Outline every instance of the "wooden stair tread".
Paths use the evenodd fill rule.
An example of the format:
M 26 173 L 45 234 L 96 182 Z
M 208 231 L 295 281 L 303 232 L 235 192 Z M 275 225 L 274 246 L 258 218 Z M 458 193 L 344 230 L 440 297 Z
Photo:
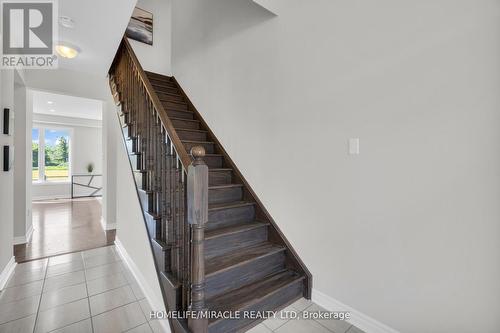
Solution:
M 285 250 L 285 247 L 268 242 L 264 242 L 264 243 L 241 249 L 232 253 L 219 256 L 208 259 L 205 262 L 205 275 L 208 277 L 214 274 L 219 273 L 232 267 L 244 264 L 250 261 L 270 255 Z
M 187 105 L 187 103 L 183 101 L 176 101 L 166 100 L 162 100 L 160 99 L 161 102 L 170 103 L 172 104 Z
M 238 201 L 234 202 L 217 204 L 210 204 L 208 208 L 209 211 L 219 210 L 224 209 L 228 209 L 242 207 L 255 205 L 256 203 L 252 201 Z
M 171 81 L 164 80 L 150 77 L 149 79 L 152 86 L 156 88 L 165 88 L 178 89 L 175 84 Z
M 161 74 L 156 73 L 148 71 L 145 71 L 146 75 L 149 77 L 162 79 L 169 80 L 167 81 L 172 82 L 172 77 Z
M 198 120 L 190 119 L 180 118 L 174 117 L 170 117 L 169 116 L 170 120 L 175 121 L 175 120 L 179 121 L 192 122 L 199 122 L 197 123 L 201 122 Z M 193 111 L 188 111 L 191 112 Z
M 304 277 L 293 271 L 285 270 L 248 285 L 242 287 L 214 297 L 207 300 L 206 304 L 210 311 L 236 311 L 247 308 L 252 305 L 257 303 L 266 298 L 271 296 L 287 286 L 300 280 L 304 279 Z M 224 319 L 209 319 L 209 325 Z
M 193 113 L 193 111 L 191 110 L 182 109 L 178 109 L 171 107 L 165 106 L 164 104 L 164 109 L 167 111 L 183 112 L 188 113 Z M 179 119 L 185 120 L 186 119 L 178 118 Z
M 212 144 L 215 142 L 209 141 L 205 141 L 189 140 L 181 140 L 181 142 L 194 143 L 208 143 Z M 177 131 L 178 129 L 179 128 L 174 129 Z
M 208 133 L 208 131 L 204 130 L 197 129 L 181 128 L 175 128 L 176 131 L 186 131 L 193 132 Z M 182 140 L 185 141 L 189 141 L 187 140 Z M 194 141 L 197 142 L 199 141 Z
M 156 92 L 160 94 L 161 95 L 166 95 L 178 97 L 182 97 L 183 99 L 183 95 L 179 94 L 181 93 L 167 92 L 162 91 L 158 91 Z M 159 95 L 159 99 L 162 101 L 164 101 L 164 99 L 162 99 Z
M 212 189 L 221 189 L 228 188 L 243 187 L 243 184 L 241 184 L 233 183 L 233 184 L 215 185 L 209 185 L 209 190 Z
M 208 240 L 240 232 L 248 231 L 256 228 L 263 227 L 269 224 L 264 222 L 258 221 L 252 221 L 224 227 L 222 227 L 215 229 L 209 230 L 205 232 L 205 239 Z

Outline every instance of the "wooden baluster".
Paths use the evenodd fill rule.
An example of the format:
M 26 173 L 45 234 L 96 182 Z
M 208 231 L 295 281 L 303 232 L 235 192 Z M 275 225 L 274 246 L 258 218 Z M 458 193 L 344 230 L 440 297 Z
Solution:
M 147 180 L 147 190 L 151 190 L 151 158 L 152 160 L 151 151 L 151 135 L 152 121 L 152 117 L 151 112 L 153 112 L 153 110 L 149 109 L 147 111 L 146 109 L 147 115 L 147 126 L 146 143 L 147 149 L 146 147 L 147 157 L 147 172 L 146 176 Z
M 161 190 L 161 237 L 160 239 L 166 242 L 166 230 L 167 222 L 166 218 L 167 214 L 166 209 L 166 190 L 165 173 L 167 156 L 166 151 L 166 131 L 162 125 L 161 127 L 160 140 L 160 147 L 161 155 L 160 153 L 161 158 L 160 162 L 161 168 L 160 174 Z
M 172 180 L 171 176 L 173 168 L 173 158 L 172 151 L 171 142 L 169 137 L 167 137 L 167 168 L 165 177 L 166 179 L 167 197 L 166 201 L 167 205 L 167 245 L 172 246 L 174 241 L 173 236 L 173 211 L 172 202 L 173 198 L 172 193 Z M 170 271 L 172 271 L 172 261 L 173 257 L 171 254 L 170 264 L 171 262 Z
M 162 161 L 161 152 L 162 145 L 161 140 L 161 122 L 158 116 L 156 114 L 155 119 L 156 123 L 155 124 L 155 175 L 156 205 L 156 210 L 158 215 L 161 216 L 160 225 L 163 219 L 162 212 L 161 203 L 162 199 L 161 180 L 161 159 Z
M 177 161 L 177 156 L 176 151 L 172 148 L 173 153 L 172 156 L 171 185 L 172 183 L 172 227 L 173 231 L 172 238 L 172 265 L 174 274 L 177 279 L 179 276 L 179 267 L 178 262 L 179 262 L 177 245 L 178 247 L 178 214 L 177 191 L 177 174 L 178 170 Z
M 191 149 L 191 154 L 194 158 L 193 163 L 188 167 L 187 188 L 187 199 L 188 221 L 192 229 L 191 254 L 192 258 L 191 267 L 191 303 L 190 310 L 197 314 L 195 317 L 188 320 L 188 326 L 193 333 L 204 333 L 208 332 L 208 319 L 201 315 L 206 312 L 205 301 L 205 268 L 204 245 L 204 231 L 205 225 L 208 219 L 208 168 L 203 159 L 205 152 L 204 148 L 200 146 L 196 146 Z
M 154 214 L 158 214 L 157 197 L 157 191 L 156 174 L 157 168 L 156 164 L 157 160 L 156 151 L 157 153 L 156 137 L 157 121 L 156 110 L 153 110 L 152 121 L 152 143 L 151 147 L 152 151 L 152 166 L 151 170 L 152 186 L 151 188 L 152 192 L 152 206 Z

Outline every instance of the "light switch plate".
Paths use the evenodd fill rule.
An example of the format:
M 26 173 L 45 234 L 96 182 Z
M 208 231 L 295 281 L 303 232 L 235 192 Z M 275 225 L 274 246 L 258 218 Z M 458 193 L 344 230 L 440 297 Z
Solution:
M 359 142 L 359 138 L 350 138 L 349 141 L 349 154 L 352 155 L 359 155 L 360 151 Z

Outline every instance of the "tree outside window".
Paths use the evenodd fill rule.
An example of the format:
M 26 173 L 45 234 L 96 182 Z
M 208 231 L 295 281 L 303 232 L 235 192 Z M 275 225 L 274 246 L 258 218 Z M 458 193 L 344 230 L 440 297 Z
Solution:
M 33 181 L 65 181 L 69 180 L 69 161 L 70 147 L 69 143 L 70 137 L 68 130 L 56 129 L 51 129 L 47 128 L 40 131 L 37 129 L 33 129 L 33 140 L 32 144 L 33 160 Z M 34 139 L 37 137 L 38 141 Z

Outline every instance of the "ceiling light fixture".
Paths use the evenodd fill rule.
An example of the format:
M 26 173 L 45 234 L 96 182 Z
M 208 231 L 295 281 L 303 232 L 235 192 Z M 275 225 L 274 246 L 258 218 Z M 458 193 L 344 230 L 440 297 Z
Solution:
M 48 104 L 53 104 L 53 101 L 47 101 Z
M 55 110 L 53 109 L 48 110 L 51 112 L 55 112 Z
M 59 18 L 59 22 L 62 27 L 73 29 L 75 26 L 75 22 L 71 17 L 65 16 L 60 16 Z
M 61 57 L 71 59 L 75 58 L 80 52 L 80 50 L 78 47 L 65 43 L 59 42 L 56 46 L 56 51 Z

